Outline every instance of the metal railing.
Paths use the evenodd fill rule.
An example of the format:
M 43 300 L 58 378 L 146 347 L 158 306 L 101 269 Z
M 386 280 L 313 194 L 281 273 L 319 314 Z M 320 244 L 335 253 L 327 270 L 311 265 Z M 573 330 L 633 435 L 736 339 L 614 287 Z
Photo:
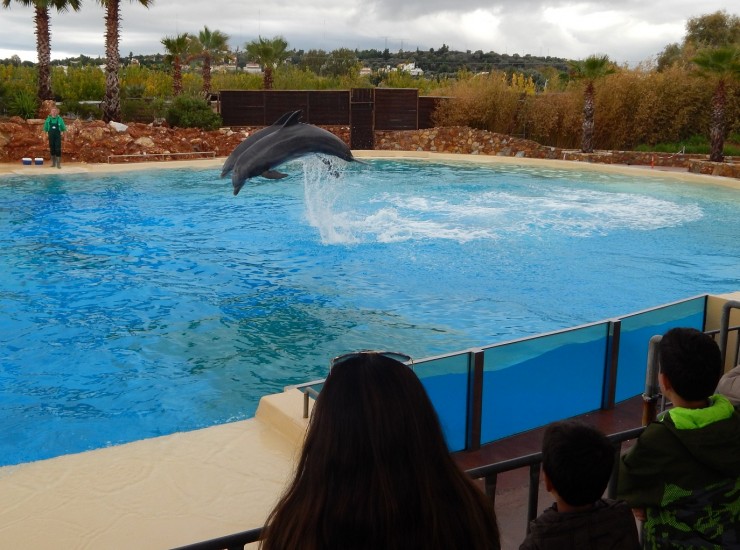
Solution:
M 250 530 L 237 533 L 184 546 L 178 547 L 171 550 L 243 550 L 246 544 L 254 543 L 259 541 L 262 532 L 262 528 L 256 528 Z
M 190 159 L 215 158 L 216 154 L 215 151 L 192 151 L 192 152 L 158 153 L 146 153 L 128 154 L 110 155 L 106 158 L 109 165 L 112 161 L 122 161 L 125 159 L 133 159 L 139 161 L 150 161 L 156 158 L 161 158 L 161 160 L 166 160 L 171 157 L 174 158 Z
M 473 479 L 483 479 L 486 494 L 495 504 L 497 480 L 500 474 L 529 466 L 529 481 L 527 515 L 527 533 L 529 529 L 529 524 L 537 515 L 539 495 L 540 473 L 540 467 L 542 460 L 542 453 L 538 452 L 465 471 Z M 627 441 L 637 438 L 644 431 L 645 425 L 636 428 L 613 434 L 607 436 L 614 446 L 616 457 L 615 464 L 607 491 L 607 495 L 610 499 L 615 497 L 619 470 L 618 465 L 622 444 Z
M 540 473 L 540 467 L 542 460 L 542 453 L 539 452 L 467 470 L 466 474 L 474 480 L 483 479 L 486 494 L 495 505 L 496 491 L 498 475 L 511 471 L 526 467 L 530 468 L 528 495 L 527 518 L 527 533 L 529 529 L 529 524 L 537 515 L 539 495 Z M 260 539 L 262 528 L 258 528 L 177 548 L 172 550 L 243 550 L 245 545 L 256 542 Z M 610 499 L 615 497 L 618 478 L 618 461 L 623 443 L 637 438 L 646 427 L 642 426 L 607 436 L 614 446 L 617 460 L 614 467 L 607 491 L 607 495 Z

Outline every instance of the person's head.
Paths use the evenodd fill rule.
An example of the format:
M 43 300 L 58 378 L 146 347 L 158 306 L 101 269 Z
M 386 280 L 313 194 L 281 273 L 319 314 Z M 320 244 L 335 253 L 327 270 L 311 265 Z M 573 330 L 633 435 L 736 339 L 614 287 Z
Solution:
M 55 105 L 51 107 L 50 113 L 52 116 L 56 116 L 59 114 L 59 110 L 57 106 Z
M 498 532 L 492 505 L 456 465 L 450 455 L 435 411 L 419 379 L 410 367 L 382 352 L 361 352 L 336 358 L 316 401 L 293 482 L 269 518 L 263 548 L 421 548 L 434 537 L 453 545 L 464 544 L 472 548 L 498 548 Z
M 543 470 L 550 484 L 564 502 L 573 507 L 590 505 L 601 498 L 608 484 L 615 461 L 615 450 L 606 436 L 595 428 L 576 421 L 560 421 L 548 425 L 544 434 L 542 448 Z
M 687 401 L 698 401 L 705 400 L 714 393 L 722 373 L 721 353 L 717 344 L 711 337 L 693 328 L 674 328 L 665 333 L 662 337 L 659 344 L 659 356 L 660 372 L 667 380 L 672 390 L 680 397 Z

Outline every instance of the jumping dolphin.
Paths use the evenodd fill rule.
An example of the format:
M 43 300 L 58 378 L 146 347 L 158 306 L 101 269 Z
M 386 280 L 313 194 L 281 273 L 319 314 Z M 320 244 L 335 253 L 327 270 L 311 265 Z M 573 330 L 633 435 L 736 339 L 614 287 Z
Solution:
M 349 162 L 356 161 L 347 145 L 340 138 L 328 131 L 313 125 L 299 123 L 294 116 L 288 119 L 282 127 L 257 141 L 242 154 L 236 162 L 232 175 L 232 180 L 234 195 L 238 194 L 246 180 L 260 175 L 273 179 L 278 179 L 286 176 L 271 170 L 288 161 L 313 153 L 320 153 L 337 157 Z
M 234 166 L 241 155 L 256 142 L 270 134 L 278 130 L 289 120 L 299 120 L 301 116 L 301 111 L 288 112 L 284 114 L 275 122 L 270 126 L 261 129 L 253 133 L 246 138 L 233 150 L 224 163 L 220 177 L 222 178 L 229 174 L 233 170 Z

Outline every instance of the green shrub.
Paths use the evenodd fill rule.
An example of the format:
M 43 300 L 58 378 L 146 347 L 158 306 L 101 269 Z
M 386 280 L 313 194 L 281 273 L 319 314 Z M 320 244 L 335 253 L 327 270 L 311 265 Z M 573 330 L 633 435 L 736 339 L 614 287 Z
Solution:
M 221 126 L 222 122 L 221 116 L 213 111 L 209 103 L 199 97 L 193 96 L 181 95 L 174 99 L 166 114 L 166 120 L 171 127 L 187 128 L 191 127 L 209 130 L 216 129 Z
M 711 149 L 709 141 L 707 137 L 700 135 L 694 135 L 686 140 L 680 142 L 658 143 L 654 145 L 641 144 L 635 148 L 637 151 L 650 152 L 675 153 L 698 154 L 709 154 Z M 740 147 L 735 139 L 737 136 L 730 135 L 724 144 L 723 153 L 728 156 L 736 156 L 740 155 Z
M 153 98 L 130 98 L 122 100 L 121 104 L 122 114 L 122 120 L 125 122 L 139 122 L 148 123 L 160 118 L 165 118 L 167 111 L 164 100 Z
M 70 100 L 64 100 L 60 106 L 60 112 L 65 116 L 73 116 L 83 120 L 100 119 L 102 115 L 99 102 L 89 103 L 82 103 L 78 101 Z
M 10 97 L 8 104 L 8 113 L 12 116 L 19 116 L 25 119 L 34 118 L 37 114 L 39 105 L 36 97 L 34 93 L 24 90 L 16 90 Z

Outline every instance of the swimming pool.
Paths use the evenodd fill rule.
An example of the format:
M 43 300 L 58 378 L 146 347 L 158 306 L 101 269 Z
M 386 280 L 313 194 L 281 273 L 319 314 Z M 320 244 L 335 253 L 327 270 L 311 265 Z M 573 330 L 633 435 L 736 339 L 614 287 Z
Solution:
M 174 170 L 122 174 L 9 178 L 0 184 L 0 336 L 2 431 L 0 464 L 10 464 L 252 417 L 260 396 L 325 375 L 328 357 L 357 348 L 386 348 L 424 357 L 598 320 L 702 293 L 737 291 L 740 262 L 735 245 L 740 208 L 737 191 L 713 186 L 694 186 L 674 181 L 535 167 L 373 160 L 368 166 L 348 165 L 338 175 L 314 159 L 291 165 L 287 180 L 252 183 L 235 198 L 216 170 Z

